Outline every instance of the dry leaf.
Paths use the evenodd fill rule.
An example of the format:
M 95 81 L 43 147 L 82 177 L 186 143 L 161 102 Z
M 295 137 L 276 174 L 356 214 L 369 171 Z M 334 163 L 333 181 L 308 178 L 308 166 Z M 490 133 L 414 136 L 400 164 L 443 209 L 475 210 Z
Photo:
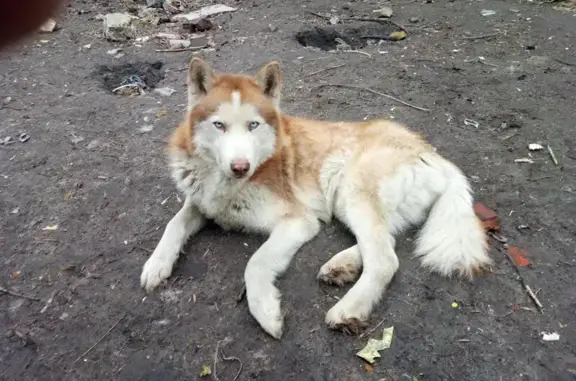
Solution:
M 375 359 L 381 357 L 379 351 L 389 348 L 391 344 L 392 340 L 394 327 L 384 328 L 382 340 L 378 340 L 370 338 L 367 344 L 363 349 L 356 353 L 357 356 L 362 358 L 371 364 L 375 363 Z
M 201 376 L 199 377 L 205 377 L 211 375 L 211 370 L 210 366 L 206 365 L 204 365 L 203 364 L 202 369 L 199 375 Z
M 498 232 L 500 229 L 500 221 L 496 212 L 492 210 L 485 205 L 481 203 L 474 203 L 474 210 L 477 216 L 480 220 L 483 227 L 485 231 L 493 231 Z
M 364 369 L 369 375 L 373 373 L 374 369 L 373 366 L 367 363 L 364 363 L 363 367 Z
M 394 41 L 399 41 L 404 39 L 407 37 L 407 33 L 403 31 L 396 31 L 398 32 L 394 32 L 389 35 L 389 40 Z
M 514 246 L 512 246 L 508 248 L 508 253 L 516 265 L 522 267 L 532 266 L 532 262 L 527 258 L 526 259 L 527 252 L 522 249 L 519 248 Z

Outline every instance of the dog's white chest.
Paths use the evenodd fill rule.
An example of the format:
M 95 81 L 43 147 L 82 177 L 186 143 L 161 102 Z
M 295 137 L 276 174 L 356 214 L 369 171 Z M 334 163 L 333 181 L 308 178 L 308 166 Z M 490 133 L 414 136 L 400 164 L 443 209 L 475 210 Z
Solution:
M 189 169 L 185 172 L 174 173 L 178 188 L 194 203 L 201 213 L 225 229 L 241 230 L 259 232 L 269 232 L 278 220 L 284 213 L 284 204 L 264 187 L 229 178 L 217 172 L 198 171 L 193 168 Z

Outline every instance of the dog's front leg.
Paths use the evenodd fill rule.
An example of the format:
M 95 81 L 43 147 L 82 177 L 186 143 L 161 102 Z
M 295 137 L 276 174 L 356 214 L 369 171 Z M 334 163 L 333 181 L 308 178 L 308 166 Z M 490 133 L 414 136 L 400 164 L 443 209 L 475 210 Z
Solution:
M 189 197 L 185 201 L 183 206 L 180 210 L 170 221 L 167 225 L 161 239 L 153 253 L 145 264 L 141 276 L 141 286 L 148 291 L 152 290 L 171 275 L 173 266 L 177 259 L 182 248 L 190 236 L 195 234 L 205 225 L 205 218 L 192 203 Z
M 285 271 L 294 255 L 302 245 L 315 236 L 319 230 L 319 221 L 313 217 L 290 217 L 282 220 L 274 227 L 269 238 L 255 253 L 250 259 L 245 270 L 245 280 L 248 304 L 251 313 L 266 332 L 278 340 L 282 334 L 283 319 L 280 306 L 280 294 L 274 283 L 277 277 Z

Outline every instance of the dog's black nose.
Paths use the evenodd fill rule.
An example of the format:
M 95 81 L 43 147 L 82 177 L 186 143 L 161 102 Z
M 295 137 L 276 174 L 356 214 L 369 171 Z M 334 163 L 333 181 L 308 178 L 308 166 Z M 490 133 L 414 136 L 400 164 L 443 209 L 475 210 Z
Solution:
M 235 159 L 237 160 L 233 160 L 230 166 L 232 171 L 235 176 L 239 178 L 244 176 L 249 171 L 250 167 L 250 163 L 245 159 Z

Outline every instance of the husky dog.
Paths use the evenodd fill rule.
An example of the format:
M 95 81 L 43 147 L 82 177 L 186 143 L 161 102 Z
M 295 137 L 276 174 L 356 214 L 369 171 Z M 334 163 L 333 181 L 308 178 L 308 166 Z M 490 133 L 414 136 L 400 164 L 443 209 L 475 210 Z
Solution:
M 250 312 L 266 332 L 278 339 L 282 336 L 283 322 L 279 291 L 275 285 L 276 278 L 285 271 L 296 252 L 319 232 L 322 223 L 334 216 L 346 225 L 355 237 L 357 244 L 338 253 L 321 267 L 318 276 L 322 281 L 339 285 L 357 280 L 345 296 L 328 311 L 325 320 L 329 327 L 355 333 L 363 327 L 400 265 L 395 250 L 395 236 L 409 226 L 423 223 L 414 251 L 427 268 L 447 276 L 456 273 L 469 277 L 490 264 L 484 232 L 473 210 L 471 191 L 467 179 L 455 165 L 442 157 L 418 135 L 399 124 L 384 120 L 377 120 L 351 123 L 319 121 L 293 117 L 280 112 L 282 76 L 278 62 L 269 62 L 254 76 L 216 73 L 203 59 L 195 58 L 190 61 L 188 76 L 188 113 L 170 138 L 169 159 L 173 179 L 185 198 L 182 208 L 169 222 L 158 245 L 143 267 L 140 284 L 149 292 L 170 276 L 182 246 L 211 219 L 224 228 L 256 232 L 268 235 L 268 239 L 252 256 L 246 266 L 244 278 Z

